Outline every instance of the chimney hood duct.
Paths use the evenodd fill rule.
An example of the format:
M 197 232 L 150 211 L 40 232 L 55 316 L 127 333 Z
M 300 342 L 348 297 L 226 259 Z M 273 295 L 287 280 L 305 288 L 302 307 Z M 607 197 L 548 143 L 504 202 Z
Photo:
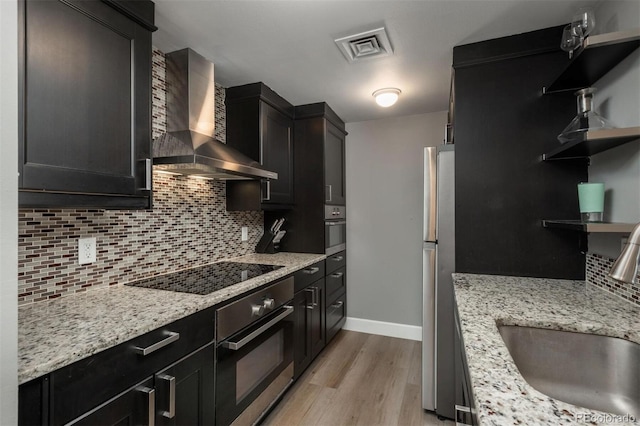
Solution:
M 214 138 L 215 118 L 215 100 L 214 65 L 191 49 L 187 48 L 166 54 L 167 114 L 167 132 L 153 141 L 153 160 L 155 169 L 178 174 L 191 175 L 224 180 L 255 179 L 277 179 L 277 173 L 262 168 L 261 164 Z

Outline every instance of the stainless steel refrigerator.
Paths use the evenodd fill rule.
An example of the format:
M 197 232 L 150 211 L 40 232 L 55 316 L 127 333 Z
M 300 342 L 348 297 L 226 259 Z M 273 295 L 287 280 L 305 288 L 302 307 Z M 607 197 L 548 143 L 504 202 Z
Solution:
M 424 148 L 424 220 L 423 251 L 423 321 L 422 360 L 422 390 L 423 408 L 444 417 L 453 419 L 455 414 L 454 317 L 454 300 L 451 274 L 455 268 L 455 215 L 454 178 L 455 157 L 454 144 Z

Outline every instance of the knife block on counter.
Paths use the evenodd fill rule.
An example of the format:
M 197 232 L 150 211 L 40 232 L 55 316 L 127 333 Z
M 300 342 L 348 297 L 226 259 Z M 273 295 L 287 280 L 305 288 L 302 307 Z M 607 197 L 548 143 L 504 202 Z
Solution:
M 280 231 L 276 233 L 269 231 L 265 232 L 255 248 L 256 253 L 264 253 L 273 254 L 279 252 L 280 245 L 279 244 L 286 231 Z

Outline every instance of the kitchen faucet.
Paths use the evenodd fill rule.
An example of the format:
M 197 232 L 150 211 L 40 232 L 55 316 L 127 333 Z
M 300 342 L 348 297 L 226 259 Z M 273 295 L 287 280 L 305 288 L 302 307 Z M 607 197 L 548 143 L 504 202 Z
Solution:
M 638 223 L 632 231 L 621 253 L 617 259 L 608 275 L 615 280 L 627 283 L 636 284 L 640 284 L 640 280 L 638 280 L 638 274 L 640 271 L 640 223 Z

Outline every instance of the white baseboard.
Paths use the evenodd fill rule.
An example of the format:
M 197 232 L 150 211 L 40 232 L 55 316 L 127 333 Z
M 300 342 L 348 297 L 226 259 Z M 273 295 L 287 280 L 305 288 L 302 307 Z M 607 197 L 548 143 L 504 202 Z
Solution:
M 422 341 L 422 327 L 402 324 L 363 319 L 357 318 L 347 317 L 343 329 L 371 334 L 407 339 L 409 340 Z

